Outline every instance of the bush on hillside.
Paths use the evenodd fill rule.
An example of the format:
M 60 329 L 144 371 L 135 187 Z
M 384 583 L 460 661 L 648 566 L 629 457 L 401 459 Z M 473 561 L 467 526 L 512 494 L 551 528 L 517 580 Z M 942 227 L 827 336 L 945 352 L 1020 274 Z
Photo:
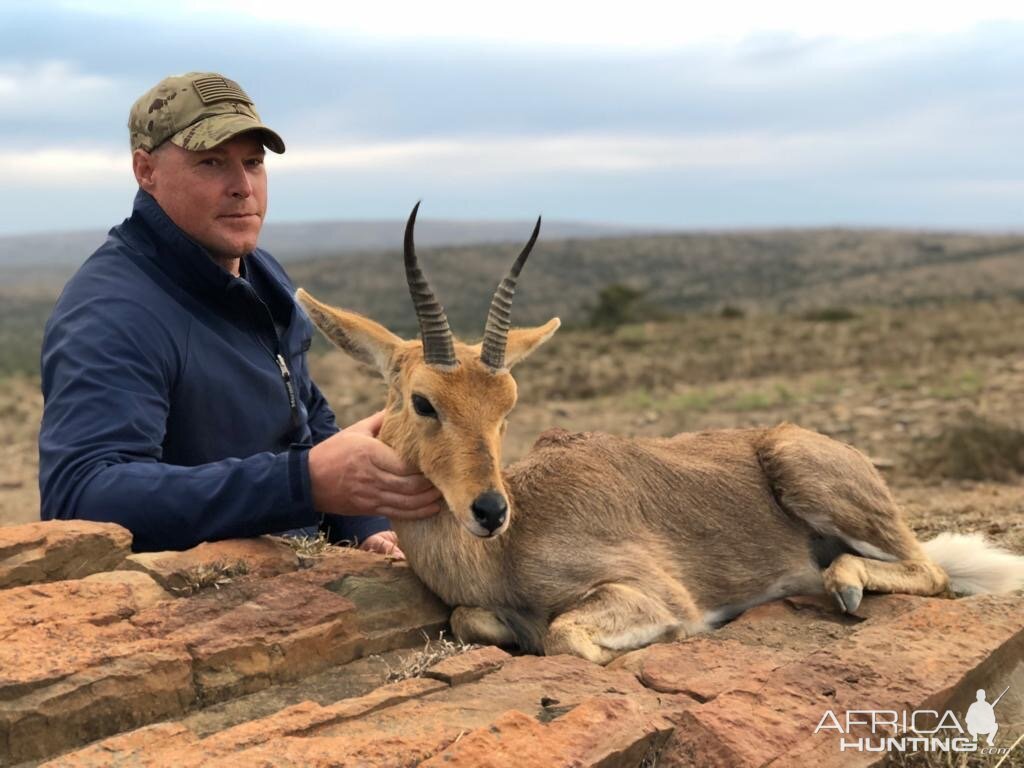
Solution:
M 924 476 L 938 476 L 956 479 L 1009 481 L 1019 474 L 1024 474 L 1024 430 L 990 421 L 976 414 L 964 414 L 957 423 L 947 426 L 940 435 L 925 444 L 916 460 L 917 474 Z
M 588 318 L 587 325 L 592 328 L 613 329 L 626 324 L 658 319 L 664 316 L 663 312 L 643 299 L 647 292 L 622 283 L 613 283 L 606 286 L 599 291 L 596 304 L 588 307 Z

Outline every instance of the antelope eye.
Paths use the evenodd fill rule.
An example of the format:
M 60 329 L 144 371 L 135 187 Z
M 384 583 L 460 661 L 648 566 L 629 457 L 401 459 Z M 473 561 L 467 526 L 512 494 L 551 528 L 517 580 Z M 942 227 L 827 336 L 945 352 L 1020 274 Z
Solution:
M 428 399 L 418 394 L 413 394 L 411 399 L 413 408 L 418 415 L 426 417 L 438 418 L 438 414 Z

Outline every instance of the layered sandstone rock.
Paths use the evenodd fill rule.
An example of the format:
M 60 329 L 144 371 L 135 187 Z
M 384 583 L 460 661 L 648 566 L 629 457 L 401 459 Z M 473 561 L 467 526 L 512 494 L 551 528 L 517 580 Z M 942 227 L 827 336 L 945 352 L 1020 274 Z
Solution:
M 178 724 L 168 724 L 131 736 L 119 736 L 71 754 L 52 764 L 63 766 L 99 766 L 119 762 L 138 765 L 206 766 L 211 765 L 445 765 L 636 765 L 672 731 L 665 714 L 689 706 L 686 697 L 662 697 L 646 689 L 628 672 L 603 669 L 573 657 L 507 657 L 490 650 L 478 656 L 480 676 L 461 684 L 426 678 L 412 679 L 382 687 L 368 695 L 327 706 L 303 703 L 268 717 L 200 739 Z
M 144 571 L 116 570 L 77 579 L 7 588 L 0 593 L 0 765 L 39 758 L 113 734 L 307 675 L 374 653 L 421 643 L 423 633 L 435 634 L 447 622 L 448 610 L 424 588 L 407 567 L 364 552 L 336 549 L 299 572 L 297 559 L 280 550 L 281 543 L 253 541 L 205 545 L 190 553 L 168 553 L 150 559 Z M 60 543 L 63 552 L 97 548 L 95 530 L 80 531 L 80 524 L 52 522 L 26 526 L 33 531 L 8 533 L 8 540 Z M 176 584 L 175 576 L 212 562 L 224 562 L 228 553 L 233 563 L 251 561 L 254 565 L 236 569 L 241 575 L 218 579 L 188 597 L 162 588 Z M 102 540 L 130 544 L 130 536 L 123 531 Z M 108 567 L 122 565 L 125 557 L 108 556 Z M 40 566 L 41 581 L 52 576 L 56 570 Z M 77 548 L 73 541 L 79 533 L 87 540 Z M 39 526 L 63 530 L 39 534 Z
M 47 521 L 16 526 L 0 527 L 0 588 L 83 577 L 115 568 L 130 554 L 131 533 L 117 525 L 79 521 Z
M 121 568 L 146 572 L 165 589 L 180 594 L 197 591 L 207 583 L 216 584 L 218 579 L 250 574 L 267 577 L 297 570 L 300 566 L 300 557 L 284 540 L 267 537 L 253 539 L 229 540 L 202 544 L 185 552 L 160 552 L 131 554 L 120 564 Z
M 19 579 L 37 580 L 0 590 L 0 765 L 45 761 L 51 766 L 396 766 L 836 766 L 880 764 L 884 754 L 840 751 L 837 733 L 816 728 L 827 711 L 949 709 L 962 717 L 980 687 L 995 695 L 1011 686 L 997 708 L 1001 744 L 1008 746 L 1024 729 L 1024 595 L 947 599 L 868 595 L 856 617 L 838 614 L 824 598 L 792 598 L 757 607 L 720 629 L 677 643 L 642 648 L 603 668 L 573 657 L 516 656 L 496 648 L 467 648 L 408 679 L 393 680 L 396 671 L 421 668 L 423 642 L 446 626 L 448 612 L 402 564 L 360 551 L 335 549 L 313 560 L 298 557 L 282 542 L 270 539 L 206 544 L 189 552 L 127 557 L 125 534 L 106 531 L 105 569 L 87 576 L 55 565 L 22 567 L 50 550 L 62 552 L 53 562 L 73 563 L 66 553 L 97 546 L 97 529 L 8 528 L 6 542 L 25 542 Z

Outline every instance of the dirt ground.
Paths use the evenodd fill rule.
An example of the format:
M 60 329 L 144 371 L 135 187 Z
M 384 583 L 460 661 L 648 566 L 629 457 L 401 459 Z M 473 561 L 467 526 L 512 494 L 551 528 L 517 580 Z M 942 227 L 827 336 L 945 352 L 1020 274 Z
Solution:
M 507 463 L 523 457 L 538 434 L 551 426 L 577 431 L 599 430 L 628 435 L 670 435 L 682 431 L 794 422 L 854 445 L 876 460 L 915 530 L 925 539 L 942 530 L 981 531 L 1005 546 L 1024 553 L 1024 483 L 1015 471 L 971 479 L 929 468 L 943 449 L 943 434 L 969 417 L 1010 430 L 1024 430 L 1024 302 L 968 302 L 946 307 L 862 310 L 843 322 L 814 322 L 780 315 L 742 317 L 694 316 L 675 321 L 624 326 L 610 332 L 563 331 L 516 370 L 520 403 L 511 415 L 504 456 Z M 38 520 L 37 437 L 42 404 L 37 377 L 0 379 L 0 526 Z M 314 355 L 311 367 L 343 425 L 369 414 L 383 403 L 384 385 L 337 350 Z

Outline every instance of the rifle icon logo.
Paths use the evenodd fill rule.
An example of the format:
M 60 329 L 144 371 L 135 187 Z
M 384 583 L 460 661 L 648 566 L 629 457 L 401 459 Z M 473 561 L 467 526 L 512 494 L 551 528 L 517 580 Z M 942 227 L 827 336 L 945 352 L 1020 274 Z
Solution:
M 992 747 L 994 737 L 998 729 L 998 724 L 995 718 L 994 708 L 1009 689 L 1009 685 L 992 703 L 986 702 L 986 691 L 982 689 L 977 690 L 976 700 L 969 708 L 966 714 L 967 729 L 976 742 L 979 735 L 987 735 L 987 745 Z

